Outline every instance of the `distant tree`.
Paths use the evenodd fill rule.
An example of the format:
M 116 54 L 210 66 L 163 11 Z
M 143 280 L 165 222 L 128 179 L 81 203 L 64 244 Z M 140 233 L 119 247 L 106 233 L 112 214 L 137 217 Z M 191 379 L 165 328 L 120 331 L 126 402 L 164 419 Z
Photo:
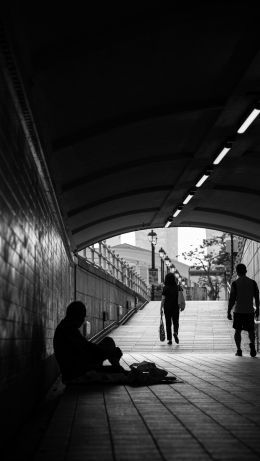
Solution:
M 220 236 L 216 236 L 209 239 L 204 239 L 203 244 L 196 248 L 187 252 L 181 253 L 184 259 L 192 262 L 194 267 L 203 270 L 204 274 L 199 278 L 199 286 L 208 286 L 208 293 L 209 299 L 214 300 L 218 299 L 220 289 L 226 282 L 224 279 L 224 272 L 230 272 L 230 254 L 226 252 L 226 241 L 228 237 L 228 234 L 224 233 Z M 222 275 L 212 275 L 213 271 L 218 271 L 222 265 L 223 271 Z

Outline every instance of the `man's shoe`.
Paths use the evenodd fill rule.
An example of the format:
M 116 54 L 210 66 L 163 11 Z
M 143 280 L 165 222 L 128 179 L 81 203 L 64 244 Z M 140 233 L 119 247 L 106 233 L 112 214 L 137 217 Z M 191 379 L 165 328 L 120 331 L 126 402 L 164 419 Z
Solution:
M 255 345 L 254 343 L 251 343 L 249 344 L 250 348 L 250 353 L 251 357 L 255 357 L 256 356 L 256 352 Z
M 172 343 L 171 339 L 170 341 L 169 339 L 168 344 L 171 345 Z
M 179 339 L 177 333 L 174 333 L 174 338 L 176 343 L 179 344 Z
M 238 356 L 242 356 L 242 350 L 240 349 L 238 349 L 235 355 Z

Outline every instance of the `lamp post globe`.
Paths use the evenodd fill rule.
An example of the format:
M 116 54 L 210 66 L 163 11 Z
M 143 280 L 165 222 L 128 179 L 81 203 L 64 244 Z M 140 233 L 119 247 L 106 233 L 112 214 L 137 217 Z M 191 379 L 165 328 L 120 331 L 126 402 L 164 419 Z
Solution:
M 164 281 L 164 262 L 166 255 L 166 254 L 165 250 L 161 247 L 159 250 L 159 254 L 161 259 L 161 283 L 165 282 Z
M 148 234 L 148 238 L 149 240 L 152 245 L 156 245 L 157 241 L 157 236 L 156 231 L 155 233 L 152 229 Z
M 159 252 L 160 258 L 164 259 L 166 254 L 164 249 L 161 247 L 159 250 Z
M 165 261 L 167 268 L 167 273 L 169 273 L 171 262 L 170 258 L 167 256 L 165 257 Z
M 151 244 L 151 267 L 152 271 L 155 270 L 155 246 L 157 242 L 157 234 L 152 229 L 148 234 L 148 239 Z M 154 285 L 152 282 L 151 287 L 151 300 L 154 300 Z

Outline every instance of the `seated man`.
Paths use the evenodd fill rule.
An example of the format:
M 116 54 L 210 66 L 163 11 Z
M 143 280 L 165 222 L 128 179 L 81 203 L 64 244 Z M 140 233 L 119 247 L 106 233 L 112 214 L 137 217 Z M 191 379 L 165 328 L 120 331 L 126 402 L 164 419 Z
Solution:
M 55 331 L 53 345 L 54 343 L 54 352 L 61 371 L 63 384 L 65 384 L 83 376 L 88 372 L 92 370 L 108 373 L 122 373 L 127 374 L 126 370 L 120 366 L 119 361 L 122 356 L 122 352 L 115 344 L 112 338 L 108 337 L 104 338 L 99 344 L 94 344 L 89 341 L 80 333 L 79 329 L 86 317 L 86 306 L 80 301 L 74 301 L 68 305 L 66 312 L 66 317 L 60 322 Z M 111 366 L 103 366 L 103 362 L 107 359 L 111 362 Z

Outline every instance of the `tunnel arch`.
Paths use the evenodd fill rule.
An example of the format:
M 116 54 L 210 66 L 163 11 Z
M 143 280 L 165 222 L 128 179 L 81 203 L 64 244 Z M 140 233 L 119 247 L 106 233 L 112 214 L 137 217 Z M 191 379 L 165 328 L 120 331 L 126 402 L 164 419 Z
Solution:
M 260 135 L 258 117 L 244 133 L 238 133 L 238 129 L 252 109 L 258 107 L 260 70 L 259 33 L 260 6 L 236 2 L 211 2 L 210 6 L 205 2 L 190 8 L 175 4 L 166 8 L 140 7 L 130 12 L 124 8 L 116 14 L 113 8 L 100 11 L 90 10 L 84 27 L 77 11 L 77 22 L 73 21 L 75 11 L 63 9 L 63 21 L 58 21 L 61 12 L 52 7 L 51 15 L 47 9 L 39 15 L 35 8 L 24 7 L 19 13 L 6 5 L 5 12 L 3 59 L 8 69 L 10 81 L 15 89 L 26 124 L 40 142 L 72 250 L 76 251 L 99 240 L 133 230 L 165 227 L 169 216 L 173 226 L 214 228 L 260 241 L 259 199 L 260 193 L 258 174 L 260 167 L 259 153 Z M 231 147 L 226 157 L 217 166 L 213 162 L 227 144 Z M 210 176 L 200 189 L 195 186 L 205 172 Z M 191 190 L 194 195 L 188 204 L 183 207 L 183 202 Z M 179 215 L 172 218 L 179 208 Z

